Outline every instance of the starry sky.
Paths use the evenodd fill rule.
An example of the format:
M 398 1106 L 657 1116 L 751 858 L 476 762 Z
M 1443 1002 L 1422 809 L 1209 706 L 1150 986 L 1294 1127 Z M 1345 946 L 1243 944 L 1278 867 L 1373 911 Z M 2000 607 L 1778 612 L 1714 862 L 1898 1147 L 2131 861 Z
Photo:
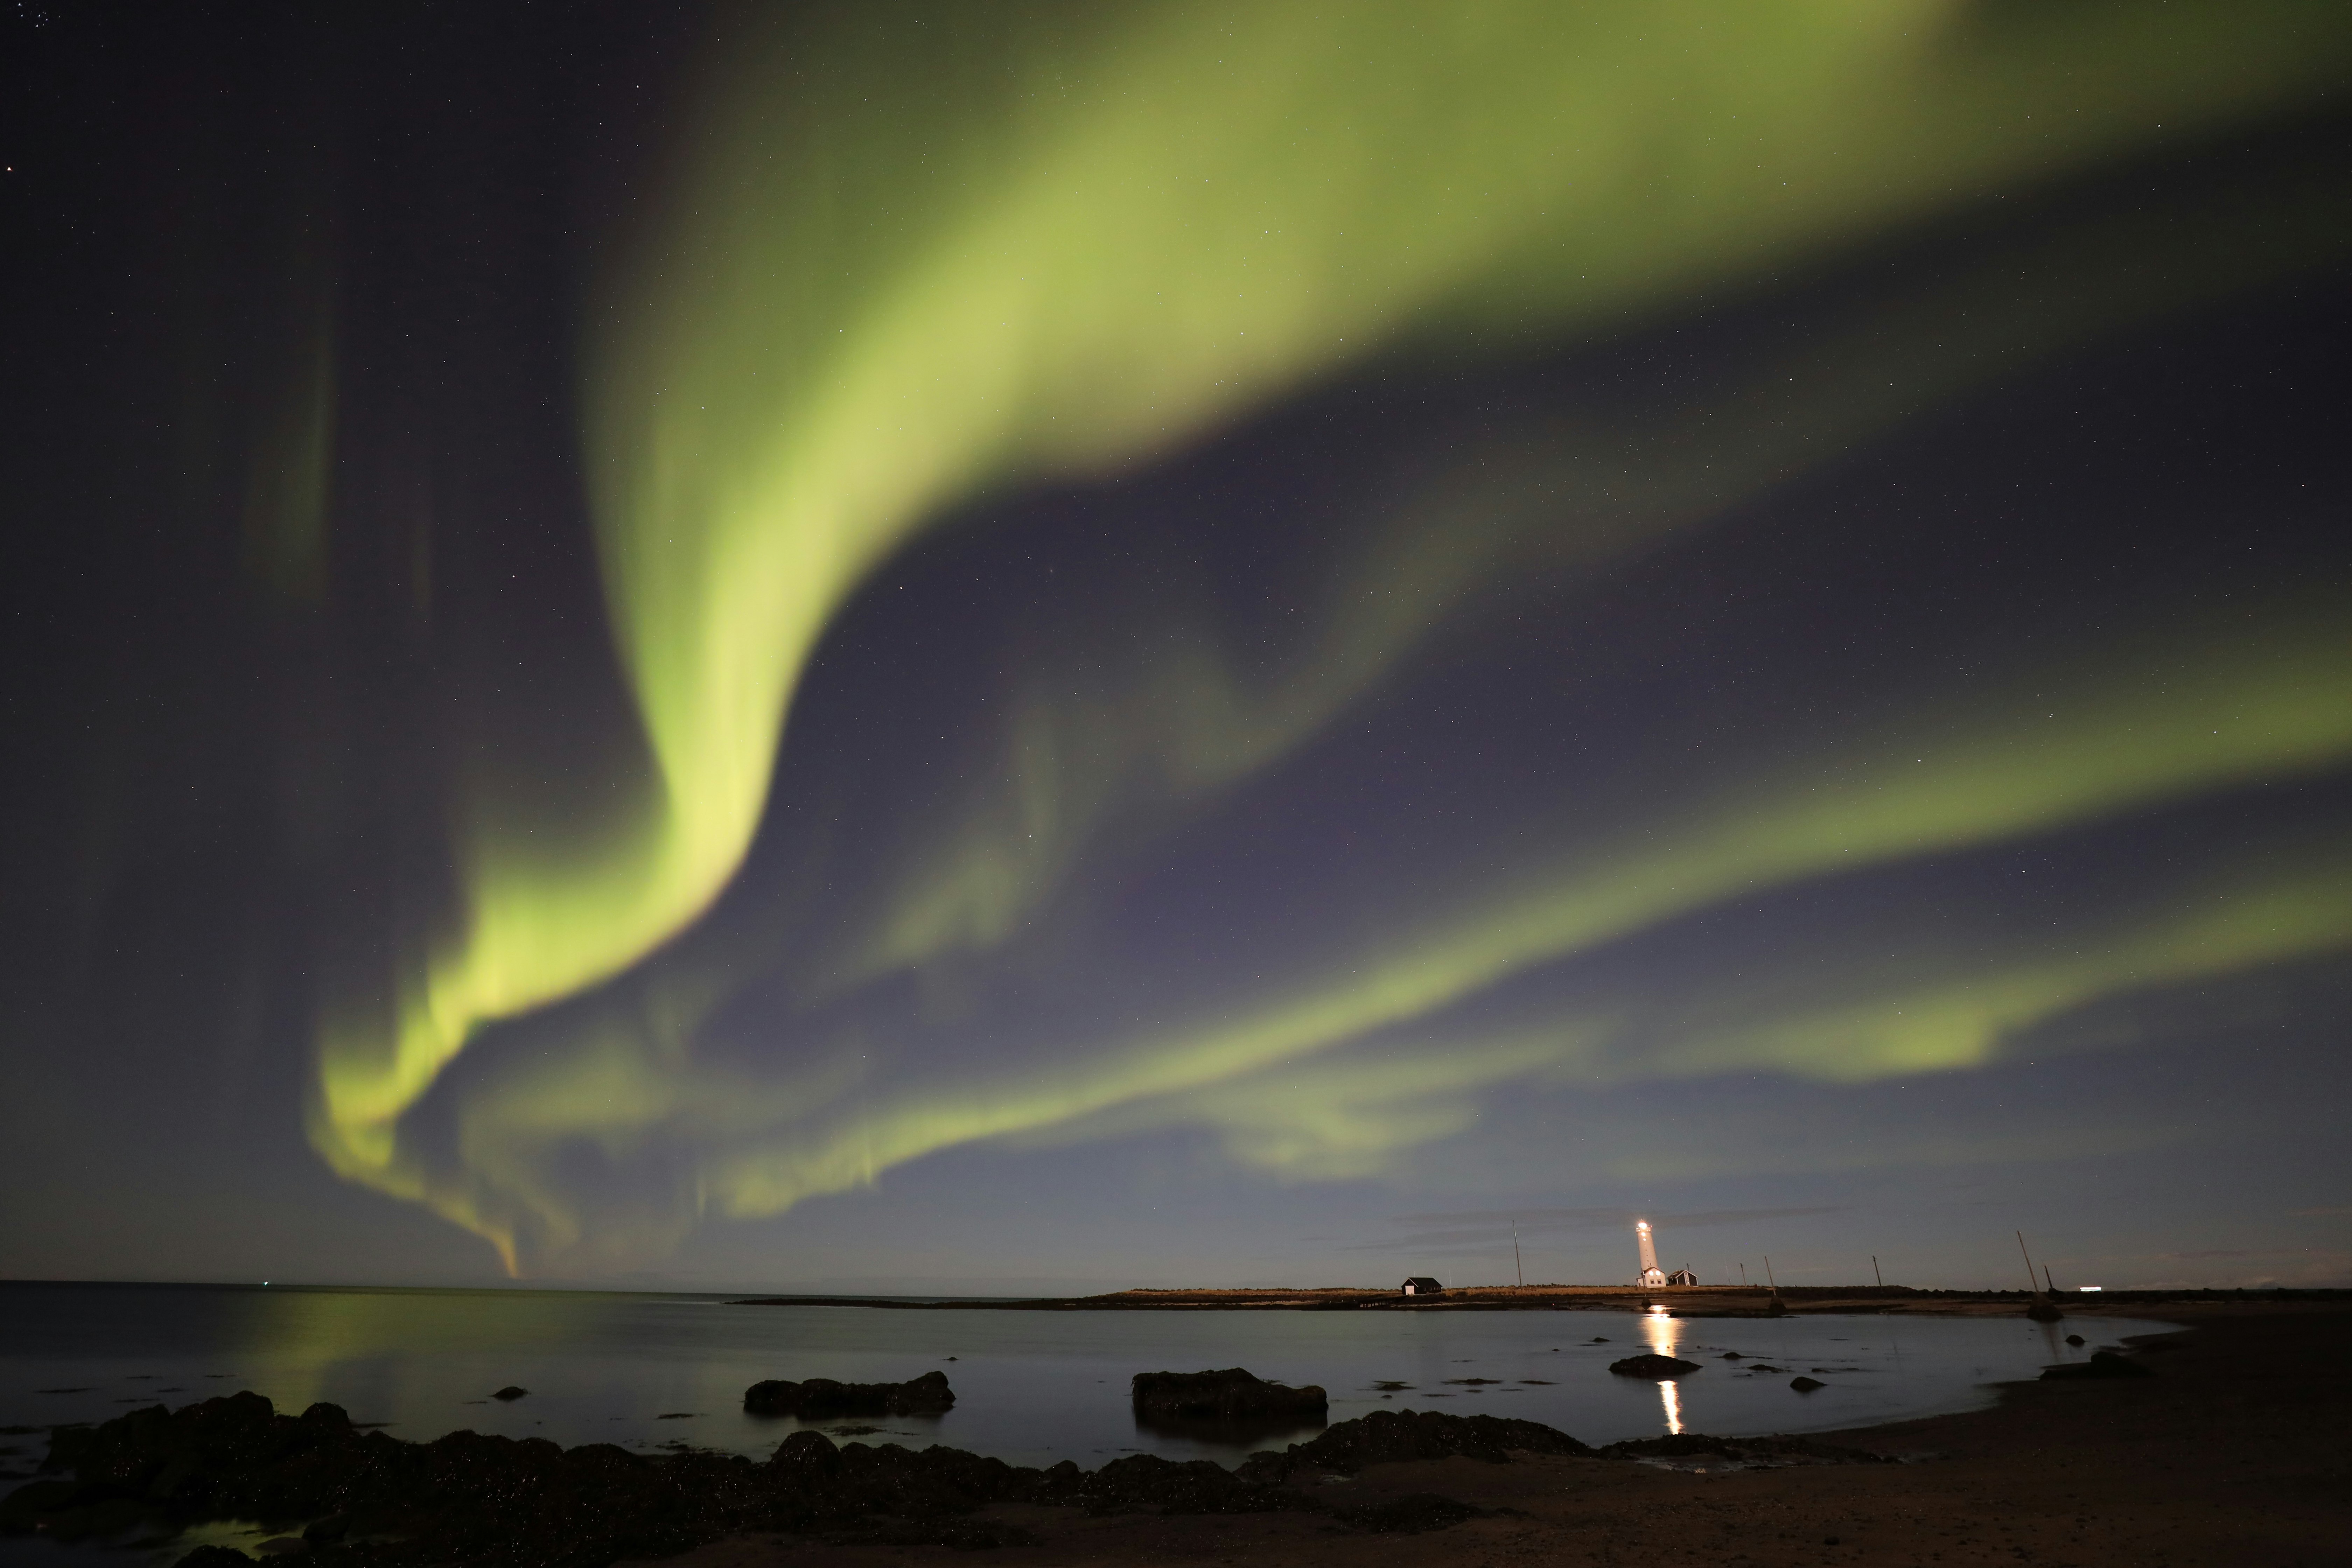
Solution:
M 1956 1286 L 2018 1286 L 2017 1230 L 2064 1285 L 2352 1284 L 2352 1164 L 2342 1135 L 2352 1005 L 2351 12 L 2313 0 L 1934 0 L 1015 4 L 77 6 L 59 0 L 0 20 L 6 539 L 0 835 L 0 1277 L 991 1291 L 1514 1279 L 1599 1283 L 1631 1277 L 1634 1215 L 1701 1279 Z

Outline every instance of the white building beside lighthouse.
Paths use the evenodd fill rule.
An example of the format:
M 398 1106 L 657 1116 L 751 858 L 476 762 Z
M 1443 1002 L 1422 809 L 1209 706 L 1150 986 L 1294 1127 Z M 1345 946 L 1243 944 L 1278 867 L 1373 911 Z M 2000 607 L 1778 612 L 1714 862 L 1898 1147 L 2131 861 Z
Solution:
M 1645 1219 L 1636 1221 L 1635 1230 L 1640 1257 L 1641 1270 L 1637 1283 L 1644 1287 L 1663 1287 L 1667 1284 L 1667 1278 L 1658 1266 L 1652 1228 Z

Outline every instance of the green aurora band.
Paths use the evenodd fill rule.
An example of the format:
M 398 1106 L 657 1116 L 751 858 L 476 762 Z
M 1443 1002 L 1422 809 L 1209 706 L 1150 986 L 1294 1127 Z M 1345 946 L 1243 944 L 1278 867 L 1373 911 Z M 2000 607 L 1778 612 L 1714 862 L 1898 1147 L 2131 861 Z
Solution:
M 858 584 L 908 539 L 980 491 L 1143 463 L 1372 354 L 1565 341 L 1955 207 L 2306 100 L 2334 82 L 2352 17 L 2322 4 L 2029 6 L 1925 0 L 1352 6 L 1265 1 L 924 16 L 880 5 L 815 37 L 747 28 L 711 74 L 667 211 L 611 280 L 592 336 L 588 444 L 610 620 L 644 730 L 645 768 L 614 780 L 603 815 L 553 821 L 525 783 L 479 781 L 459 844 L 462 914 L 418 952 L 392 1003 L 342 1006 L 323 1027 L 310 1138 L 339 1173 L 431 1206 L 517 1257 L 517 1213 L 566 1237 L 565 1204 L 500 1138 L 599 1134 L 725 1091 L 608 1054 L 611 1076 L 464 1110 L 463 1172 L 444 1173 L 401 1145 L 401 1121 L 481 1030 L 613 979 L 692 924 L 740 867 L 765 805 L 793 695 L 819 637 Z M 2004 710 L 1946 714 L 1930 767 L 1853 791 L 1822 787 L 1848 760 L 1799 762 L 1725 800 L 1685 802 L 1670 855 L 1556 867 L 1529 882 L 1485 888 L 1438 925 L 1223 1023 L 1107 1044 L 1094 1061 L 868 1104 L 858 1124 L 713 1152 L 694 1201 L 736 1215 L 770 1213 L 955 1142 L 1022 1133 L 1267 1070 L 1735 889 L 2056 826 L 2221 784 L 2339 764 L 2352 751 L 2343 638 L 2326 606 L 2293 613 L 2258 647 L 2220 637 L 2213 660 L 2154 705 L 2084 675 L 2074 727 L 2045 736 Z M 1002 937 L 1009 918 L 950 889 L 945 915 L 911 910 L 877 941 L 869 972 Z M 1980 1060 L 1988 1024 L 1786 1065 L 1834 1079 Z M 728 1113 L 751 1129 L 789 1123 L 797 1086 L 771 1085 Z M 2343 937 L 2331 917 L 2244 951 L 2287 953 Z M 1281 742 L 1236 737 L 1217 778 L 1257 766 Z M 1311 729 L 1337 697 L 1274 730 Z

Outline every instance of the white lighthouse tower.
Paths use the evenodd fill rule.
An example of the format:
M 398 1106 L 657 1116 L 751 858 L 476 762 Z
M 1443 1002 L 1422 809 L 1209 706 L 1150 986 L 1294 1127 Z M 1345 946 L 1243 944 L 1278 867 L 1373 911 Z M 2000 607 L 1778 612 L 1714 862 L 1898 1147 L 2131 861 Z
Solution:
M 1638 1220 L 1635 1229 L 1640 1256 L 1641 1270 L 1638 1283 L 1644 1287 L 1664 1287 L 1667 1282 L 1666 1277 L 1658 1265 L 1652 1229 L 1647 1220 Z

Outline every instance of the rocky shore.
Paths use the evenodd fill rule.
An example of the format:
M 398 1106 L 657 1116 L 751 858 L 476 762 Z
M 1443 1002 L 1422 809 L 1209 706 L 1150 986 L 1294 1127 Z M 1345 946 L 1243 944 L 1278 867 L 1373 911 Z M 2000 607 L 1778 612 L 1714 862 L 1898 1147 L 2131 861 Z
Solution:
M 1236 1469 L 1137 1454 L 1087 1471 L 1067 1461 L 1037 1470 L 951 1448 L 835 1444 L 817 1431 L 796 1431 L 764 1462 L 704 1451 L 646 1458 L 604 1444 L 573 1447 L 459 1432 L 420 1445 L 355 1428 L 337 1405 L 316 1404 L 298 1416 L 277 1413 L 264 1396 L 246 1392 L 172 1409 L 159 1405 L 52 1435 L 45 1479 L 0 1502 L 0 1531 L 71 1540 L 226 1519 L 261 1520 L 284 1528 L 277 1550 L 352 1568 L 459 1563 L 499 1568 L 598 1568 L 627 1557 L 665 1557 L 743 1532 L 775 1532 L 837 1547 L 864 1544 L 970 1549 L 1037 1545 L 1039 1535 L 1002 1510 L 1162 1516 L 1316 1515 L 1328 1529 L 1367 1534 L 1409 1534 L 1456 1525 L 1488 1510 L 1430 1490 L 1359 1502 L 1291 1482 L 1355 1475 L 1370 1467 L 1456 1459 L 1491 1467 L 1538 1455 L 1622 1461 L 1651 1456 L 1655 1445 L 1630 1444 L 1597 1450 L 1542 1424 L 1493 1416 L 1386 1410 L 1337 1425 L 1308 1443 L 1256 1454 Z M 1303 1394 L 1232 1372 L 1172 1375 L 1178 1397 L 1292 1399 Z M 205 1546 L 179 1559 L 189 1568 L 215 1568 L 249 1560 L 226 1546 Z M 1811 1459 L 1864 1462 L 1870 1457 L 1814 1445 Z M 917 1384 L 874 1385 L 877 1401 Z
M 1005 1568 L 1129 1568 L 1147 1564 L 1240 1564 L 1254 1568 L 2337 1568 L 2352 1559 L 2352 1439 L 2339 1414 L 2352 1385 L 2352 1310 L 2326 1300 L 2223 1300 L 2168 1305 L 2164 1315 L 2196 1329 L 2134 1344 L 2129 1357 L 2149 1374 L 2037 1381 L 2008 1385 L 1994 1409 L 1806 1438 L 1719 1440 L 1690 1435 L 1621 1447 L 1617 1460 L 1581 1453 L 1516 1453 L 1506 1466 L 1466 1458 L 1381 1460 L 1351 1472 L 1300 1468 L 1284 1484 L 1361 1516 L 1418 1497 L 1441 1496 L 1465 1511 L 1456 1523 L 1414 1533 L 1375 1534 L 1311 1511 L 1226 1516 L 1103 1515 L 999 1506 L 981 1516 L 1024 1525 L 1040 1542 L 993 1556 Z M 959 1561 L 941 1548 L 899 1549 L 750 1534 L 677 1558 L 672 1568 L 911 1568 Z M 1875 1457 L 1877 1463 L 1822 1463 L 1814 1449 Z
M 940 1447 L 918 1451 L 794 1434 L 763 1461 L 690 1450 L 659 1458 L 459 1432 L 423 1445 L 357 1429 L 331 1405 L 285 1415 L 251 1393 L 53 1432 L 45 1475 L 0 1503 L 0 1528 L 64 1538 L 154 1532 L 212 1518 L 269 1521 L 279 1550 L 351 1568 L 582 1568 L 666 1559 L 683 1568 L 900 1568 L 980 1548 L 1023 1568 L 1219 1561 L 1279 1568 L 1528 1562 L 1679 1568 L 2068 1563 L 2077 1568 L 2260 1563 L 2270 1568 L 2343 1563 L 2352 1535 L 2352 1444 L 2337 1414 L 2352 1380 L 2352 1312 L 2317 1302 L 2175 1308 L 2199 1329 L 2132 1345 L 2126 1371 L 2009 1385 L 1998 1408 L 1843 1434 L 1731 1440 L 1689 1434 L 1592 1448 L 1547 1426 L 1495 1417 L 1381 1411 L 1231 1469 L 1137 1454 L 1087 1471 L 1067 1462 L 1037 1470 Z M 250 1561 L 227 1548 L 204 1547 L 182 1559 L 194 1568 Z

